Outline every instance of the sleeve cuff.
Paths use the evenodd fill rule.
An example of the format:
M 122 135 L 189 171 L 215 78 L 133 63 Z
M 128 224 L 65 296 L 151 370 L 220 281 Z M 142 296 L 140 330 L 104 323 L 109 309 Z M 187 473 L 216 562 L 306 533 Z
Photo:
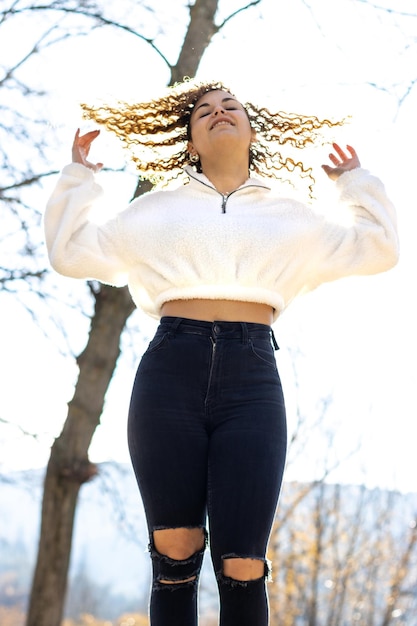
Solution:
M 94 180 L 94 172 L 89 168 L 79 163 L 70 163 L 65 166 L 62 171 L 62 174 L 75 178 L 87 180 L 89 179 Z

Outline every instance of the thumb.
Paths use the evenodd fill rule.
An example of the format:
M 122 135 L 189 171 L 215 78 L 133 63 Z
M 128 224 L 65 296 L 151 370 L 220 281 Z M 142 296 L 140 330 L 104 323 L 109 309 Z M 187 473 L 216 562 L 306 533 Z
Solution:
M 324 171 L 331 180 L 335 180 L 338 178 L 339 174 L 336 170 L 338 169 L 336 168 L 334 168 L 326 164 L 322 164 L 321 166 Z
M 100 162 L 91 165 L 91 169 L 93 169 L 95 173 L 97 173 L 103 168 L 104 164 Z

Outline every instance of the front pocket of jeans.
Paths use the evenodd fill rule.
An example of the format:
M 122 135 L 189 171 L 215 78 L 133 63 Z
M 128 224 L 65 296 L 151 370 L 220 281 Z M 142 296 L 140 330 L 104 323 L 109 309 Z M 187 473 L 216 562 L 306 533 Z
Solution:
M 249 344 L 250 348 L 253 355 L 257 360 L 275 369 L 277 367 L 276 363 L 274 350 L 269 340 L 256 340 L 250 339 Z
M 169 336 L 169 332 L 164 332 L 166 333 L 156 335 L 151 341 L 149 344 L 147 349 L 144 354 L 148 355 L 157 351 L 161 349 L 165 346 L 168 341 Z

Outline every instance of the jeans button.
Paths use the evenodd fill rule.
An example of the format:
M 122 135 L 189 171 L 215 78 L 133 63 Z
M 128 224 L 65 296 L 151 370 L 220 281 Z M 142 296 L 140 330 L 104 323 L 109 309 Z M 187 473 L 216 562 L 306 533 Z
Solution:
M 213 333 L 216 335 L 218 335 L 220 331 L 220 326 L 218 324 L 214 324 L 213 329 Z

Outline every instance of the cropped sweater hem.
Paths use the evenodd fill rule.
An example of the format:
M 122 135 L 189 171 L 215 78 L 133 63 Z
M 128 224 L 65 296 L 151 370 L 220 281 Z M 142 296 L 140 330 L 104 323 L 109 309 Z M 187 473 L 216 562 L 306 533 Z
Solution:
M 153 316 L 159 317 L 162 306 L 167 302 L 175 300 L 192 300 L 196 299 L 213 300 L 228 300 L 266 304 L 272 307 L 274 311 L 274 315 L 273 322 L 277 319 L 284 306 L 284 302 L 280 295 L 270 290 L 259 287 L 246 287 L 238 285 L 228 284 L 220 285 L 222 284 L 210 285 L 203 284 L 195 286 L 170 288 L 159 294 L 154 303 L 155 309 L 159 312 L 156 314 L 148 313 Z

